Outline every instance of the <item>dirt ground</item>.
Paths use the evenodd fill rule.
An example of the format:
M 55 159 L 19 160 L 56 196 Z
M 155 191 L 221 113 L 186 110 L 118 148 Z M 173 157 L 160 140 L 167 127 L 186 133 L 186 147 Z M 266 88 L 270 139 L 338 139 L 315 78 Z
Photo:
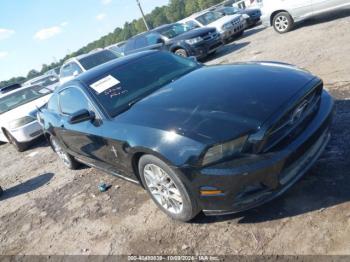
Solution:
M 0 199 L 0 254 L 211 254 L 215 255 L 226 254 L 350 254 L 350 71 L 350 11 L 342 11 L 305 22 L 294 31 L 284 35 L 278 35 L 271 28 L 265 29 L 259 27 L 251 29 L 240 39 L 224 47 L 207 64 L 254 60 L 276 60 L 291 63 L 307 69 L 323 78 L 327 88 L 336 99 L 336 113 L 332 130 L 333 136 L 323 155 L 303 179 L 281 197 L 261 207 L 236 215 L 212 217 L 199 216 L 191 224 L 172 221 L 161 212 L 140 187 L 90 168 L 84 167 L 77 171 L 68 171 L 42 139 L 25 152 L 19 154 L 9 145 L 0 145 L 0 184 L 6 191 Z M 102 181 L 113 185 L 108 192 L 100 193 L 97 187 Z

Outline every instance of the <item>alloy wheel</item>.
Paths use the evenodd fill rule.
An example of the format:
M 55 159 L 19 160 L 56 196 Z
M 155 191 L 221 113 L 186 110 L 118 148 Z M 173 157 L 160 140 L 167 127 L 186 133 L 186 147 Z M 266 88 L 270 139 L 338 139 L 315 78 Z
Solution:
M 149 190 L 149 191 L 159 204 L 170 213 L 177 214 L 181 213 L 183 208 L 183 199 L 181 194 L 179 190 L 173 180 L 163 169 L 158 166 L 154 164 L 148 164 L 144 167 L 144 171 L 143 171 L 146 184 Z
M 289 22 L 287 17 L 282 15 L 280 16 L 278 16 L 275 20 L 275 27 L 279 32 L 283 32 L 287 30 L 289 26 Z

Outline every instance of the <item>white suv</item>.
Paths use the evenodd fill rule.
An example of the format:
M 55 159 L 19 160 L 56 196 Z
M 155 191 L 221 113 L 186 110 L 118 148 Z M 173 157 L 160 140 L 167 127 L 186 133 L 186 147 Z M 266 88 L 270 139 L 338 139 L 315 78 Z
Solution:
M 60 73 L 60 84 L 63 84 L 68 81 L 73 79 L 80 74 L 92 68 L 112 60 L 118 58 L 116 54 L 109 50 L 104 50 L 99 49 L 86 54 L 75 57 L 68 60 L 61 66 Z
M 324 12 L 331 11 L 337 9 L 348 7 L 350 6 L 350 0 L 260 0 L 260 6 L 262 13 L 262 20 L 264 25 L 273 26 L 275 30 L 279 33 L 285 33 L 289 31 L 294 27 L 294 23 Z
M 187 25 L 191 28 L 204 27 L 212 27 L 216 28 L 220 35 L 223 42 L 226 43 L 233 37 L 242 35 L 244 31 L 245 27 L 245 20 L 241 14 L 228 15 L 226 16 L 219 12 L 215 11 L 204 11 L 199 13 L 194 14 L 191 16 L 180 21 L 179 23 L 183 23 Z

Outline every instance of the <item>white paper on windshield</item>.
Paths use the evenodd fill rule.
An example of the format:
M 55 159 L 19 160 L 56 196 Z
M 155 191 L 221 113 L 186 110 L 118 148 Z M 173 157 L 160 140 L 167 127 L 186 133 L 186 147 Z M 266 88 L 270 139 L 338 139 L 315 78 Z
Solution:
M 92 88 L 99 94 L 119 84 L 121 82 L 112 76 L 111 75 L 107 75 L 109 76 L 103 78 L 92 84 L 89 86 Z

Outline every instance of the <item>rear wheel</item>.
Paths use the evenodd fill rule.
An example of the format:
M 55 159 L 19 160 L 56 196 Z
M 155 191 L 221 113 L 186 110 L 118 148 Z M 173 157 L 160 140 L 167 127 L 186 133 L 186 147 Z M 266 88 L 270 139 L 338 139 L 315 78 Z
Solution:
M 188 55 L 186 51 L 187 50 L 181 49 L 177 49 L 174 53 L 180 56 L 184 57 L 188 57 Z
M 50 138 L 50 142 L 54 150 L 59 157 L 67 168 L 74 170 L 77 169 L 79 167 L 79 163 L 70 155 L 63 149 L 59 143 L 55 138 L 51 136 Z
M 9 132 L 5 130 L 5 135 L 7 138 L 10 144 L 12 144 L 18 152 L 22 152 L 26 150 L 28 146 L 28 144 L 26 143 L 22 143 L 17 141 Z
M 279 12 L 281 13 L 277 13 L 274 17 L 272 23 L 275 30 L 277 32 L 281 34 L 291 31 L 294 25 L 294 23 L 293 19 L 290 15 L 289 13 L 285 12 Z
M 191 197 L 191 192 L 186 187 L 174 170 L 157 157 L 150 155 L 144 155 L 139 161 L 138 167 L 142 182 L 151 197 L 160 209 L 169 216 L 174 219 L 182 221 L 188 221 L 195 217 L 198 214 L 199 210 L 197 203 L 193 197 Z

